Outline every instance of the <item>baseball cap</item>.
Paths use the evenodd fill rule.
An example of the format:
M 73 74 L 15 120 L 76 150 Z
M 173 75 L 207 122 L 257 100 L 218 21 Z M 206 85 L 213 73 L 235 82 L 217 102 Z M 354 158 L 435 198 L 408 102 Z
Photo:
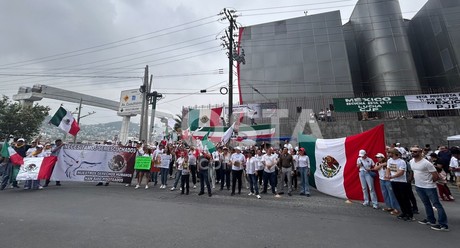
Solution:
M 21 142 L 25 142 L 25 139 L 24 138 L 20 138 L 16 141 Z
M 359 157 L 365 156 L 366 155 L 366 151 L 364 150 L 360 150 L 359 153 Z
M 378 158 L 384 158 L 385 157 L 384 154 L 380 153 L 377 153 L 375 157 Z

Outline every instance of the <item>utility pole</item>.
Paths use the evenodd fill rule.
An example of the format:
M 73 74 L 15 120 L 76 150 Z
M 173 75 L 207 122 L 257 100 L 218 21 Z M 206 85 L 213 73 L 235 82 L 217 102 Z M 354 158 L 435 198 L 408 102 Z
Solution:
M 140 125 L 139 140 L 146 140 L 147 134 L 147 127 L 145 123 L 148 121 L 148 109 L 147 100 L 148 88 L 148 65 L 146 65 L 144 73 L 143 85 L 141 85 L 139 90 L 142 94 L 143 99 L 142 100 L 142 105 L 141 114 Z M 146 109 L 147 106 L 147 111 Z
M 152 106 L 151 115 L 150 129 L 150 133 L 149 142 L 153 142 L 154 130 L 154 122 L 156 107 L 157 100 L 159 100 L 163 97 L 161 93 L 158 93 L 157 91 L 153 91 L 155 92 L 149 93 L 148 92 L 149 102 Z
M 233 121 L 232 122 L 233 108 L 233 63 L 234 59 L 238 63 L 245 63 L 244 58 L 244 51 L 240 57 L 236 50 L 239 46 L 236 42 L 234 38 L 239 35 L 234 35 L 233 31 L 238 29 L 236 22 L 236 18 L 239 17 L 235 14 L 237 10 L 231 10 L 224 8 L 222 12 L 218 15 L 225 15 L 225 17 L 221 18 L 221 21 L 225 20 L 229 20 L 229 25 L 228 30 L 225 31 L 226 36 L 222 37 L 223 43 L 223 47 L 228 49 L 227 53 L 229 60 L 229 77 L 228 92 L 229 96 L 228 101 L 228 126 L 232 125 Z
M 77 122 L 79 126 L 80 124 L 80 120 L 85 117 L 89 116 L 96 113 L 94 112 L 96 111 L 90 112 L 86 115 L 81 116 L 82 100 L 82 98 L 80 98 L 79 107 L 78 106 Z M 73 139 L 73 143 L 77 143 L 76 142 L 77 135 L 75 135 Z M 64 139 L 65 141 L 65 138 Z

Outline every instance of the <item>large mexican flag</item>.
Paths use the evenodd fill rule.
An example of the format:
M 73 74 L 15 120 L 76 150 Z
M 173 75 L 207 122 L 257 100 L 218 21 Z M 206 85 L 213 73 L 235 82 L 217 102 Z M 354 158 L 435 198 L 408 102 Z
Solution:
M 311 136 L 299 134 L 299 146 L 305 148 L 310 159 L 311 169 L 310 184 L 321 192 L 336 197 L 355 200 L 363 200 L 363 195 L 357 167 L 357 161 L 359 150 L 364 149 L 370 158 L 375 160 L 375 154 L 380 153 L 385 154 L 384 124 L 367 131 L 356 135 L 334 139 L 317 139 Z M 374 182 L 375 188 L 379 201 L 383 201 L 378 177 L 376 177 Z

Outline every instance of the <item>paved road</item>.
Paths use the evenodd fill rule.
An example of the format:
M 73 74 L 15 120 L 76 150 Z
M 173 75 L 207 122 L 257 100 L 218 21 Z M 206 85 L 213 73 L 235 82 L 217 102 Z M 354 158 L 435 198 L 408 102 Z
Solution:
M 93 184 L 63 182 L 64 186 L 59 187 L 51 186 L 42 191 L 7 190 L 0 192 L 0 247 L 164 247 L 305 247 L 455 247 L 460 227 L 460 193 L 452 187 L 458 202 L 443 202 L 448 214 L 451 232 L 437 232 L 415 222 L 403 222 L 383 211 L 361 206 L 359 202 L 348 204 L 343 200 L 327 196 L 314 191 L 311 198 L 299 196 L 276 198 L 270 195 L 263 195 L 261 200 L 243 194 L 231 197 L 228 191 L 217 191 L 210 199 L 207 195 L 197 196 L 195 189 L 190 196 L 181 196 L 178 191 L 162 190 L 157 187 L 148 190 L 129 188 L 119 184 L 97 187 Z M 423 206 L 419 203 L 421 212 L 416 218 L 420 219 L 424 217 Z

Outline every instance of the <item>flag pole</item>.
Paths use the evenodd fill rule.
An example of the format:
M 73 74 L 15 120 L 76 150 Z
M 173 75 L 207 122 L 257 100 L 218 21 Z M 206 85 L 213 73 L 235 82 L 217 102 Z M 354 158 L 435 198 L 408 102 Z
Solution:
M 77 121 L 78 125 L 80 121 L 81 112 L 82 104 L 82 98 L 80 98 L 78 110 Z M 76 133 L 73 139 L 73 142 L 75 145 L 76 141 L 77 135 Z

